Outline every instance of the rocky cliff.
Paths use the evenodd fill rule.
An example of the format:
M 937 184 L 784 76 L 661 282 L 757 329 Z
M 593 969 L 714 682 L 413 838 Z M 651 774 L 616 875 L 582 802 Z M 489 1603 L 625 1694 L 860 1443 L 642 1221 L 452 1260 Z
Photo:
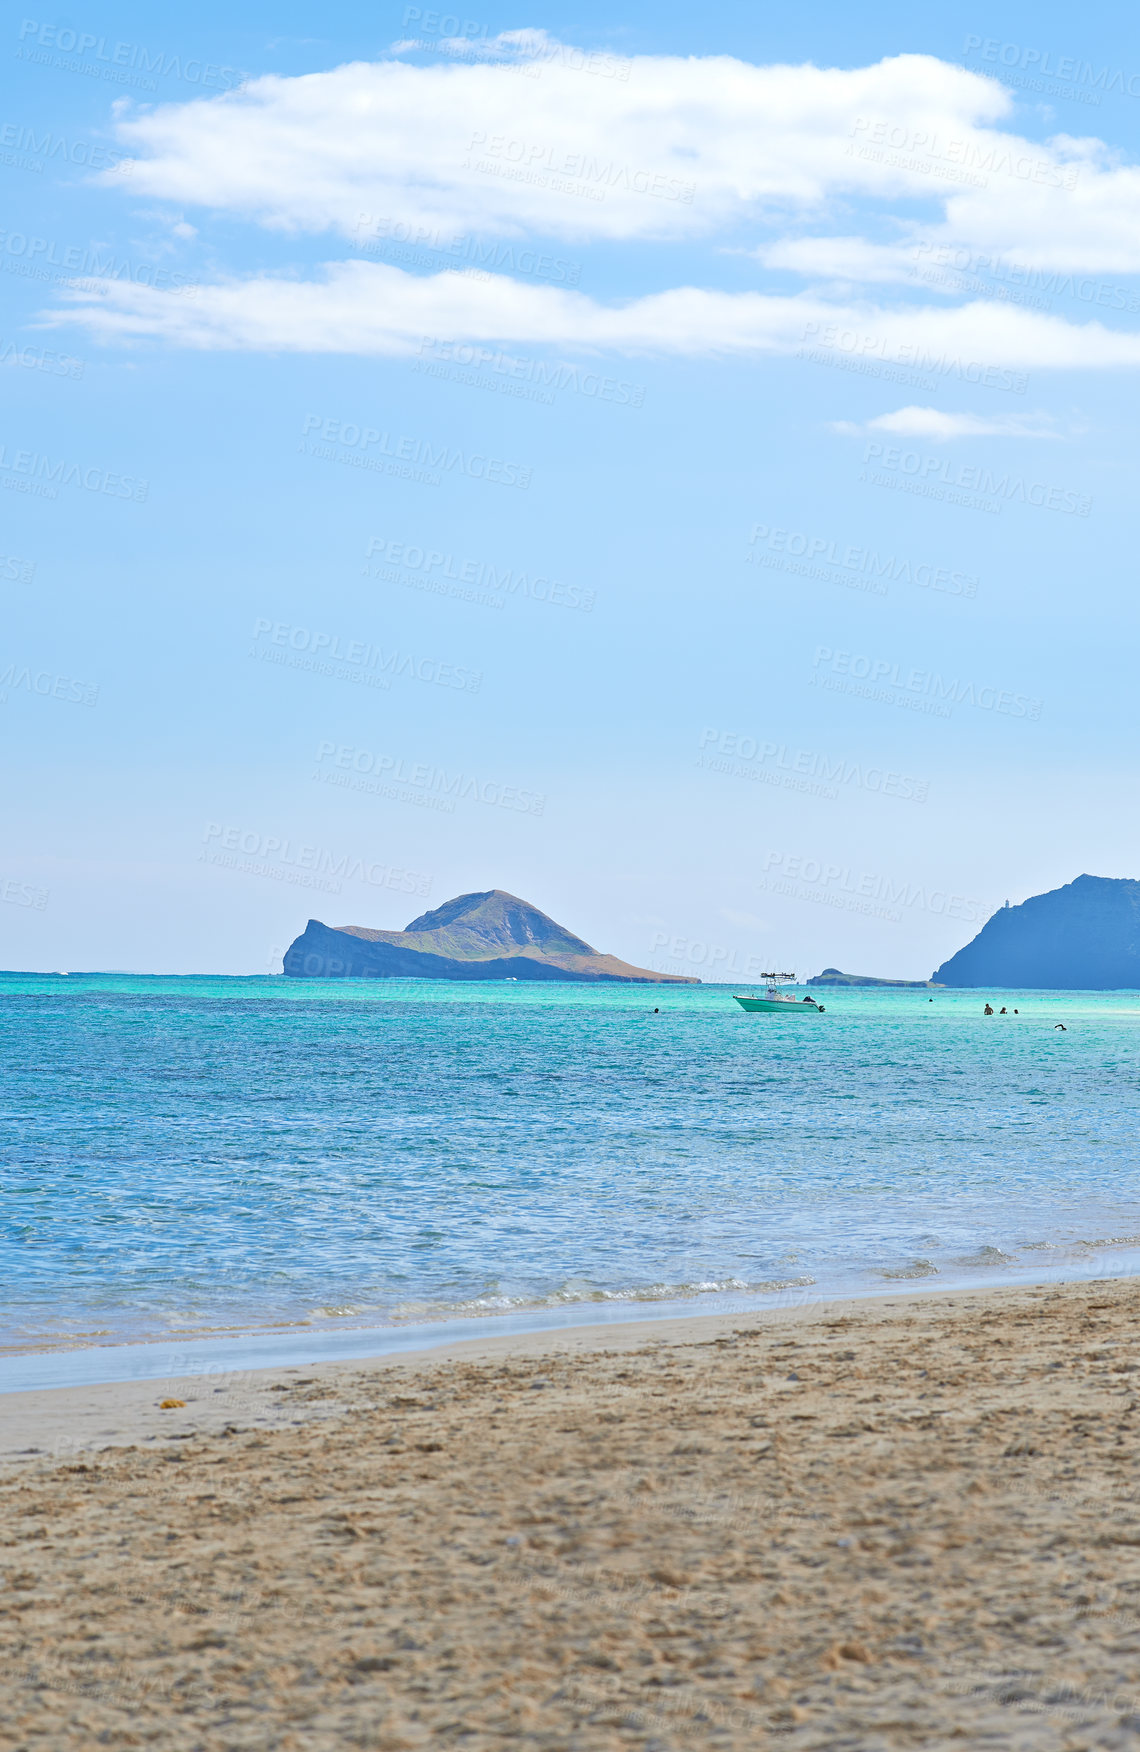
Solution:
M 1082 875 L 1065 886 L 997 911 L 973 940 L 934 972 L 933 979 L 947 986 L 1058 989 L 1140 989 L 1140 881 Z
M 528 903 L 502 890 L 462 895 L 413 920 L 405 931 L 386 931 L 357 926 L 330 927 L 313 919 L 285 953 L 283 969 L 287 976 L 318 978 L 400 978 L 564 980 L 692 984 L 701 982 L 640 968 L 598 951 Z

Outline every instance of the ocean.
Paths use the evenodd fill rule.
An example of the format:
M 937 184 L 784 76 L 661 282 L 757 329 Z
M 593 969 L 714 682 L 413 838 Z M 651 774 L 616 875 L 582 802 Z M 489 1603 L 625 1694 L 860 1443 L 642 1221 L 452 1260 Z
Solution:
M 825 1015 L 745 1015 L 726 987 L 288 981 L 282 978 L 1 975 L 0 1096 L 3 1112 L 3 1346 L 22 1353 L 234 1334 L 312 1335 L 471 1320 L 547 1323 L 685 1307 L 693 1312 L 887 1290 L 1125 1272 L 1140 1267 L 1140 993 L 999 993 L 992 1000 L 1021 1014 L 983 1018 L 986 992 L 824 991 Z

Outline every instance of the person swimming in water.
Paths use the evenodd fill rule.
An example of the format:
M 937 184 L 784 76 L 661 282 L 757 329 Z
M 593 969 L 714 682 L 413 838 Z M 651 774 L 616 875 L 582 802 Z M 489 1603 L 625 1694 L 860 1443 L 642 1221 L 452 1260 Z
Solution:
M 994 1014 L 992 1006 L 987 1002 L 983 1014 L 986 1016 L 990 1016 Z
M 1066 1027 L 1067 1026 L 1061 1023 L 1058 1023 L 1054 1025 L 1055 1030 L 1067 1031 Z

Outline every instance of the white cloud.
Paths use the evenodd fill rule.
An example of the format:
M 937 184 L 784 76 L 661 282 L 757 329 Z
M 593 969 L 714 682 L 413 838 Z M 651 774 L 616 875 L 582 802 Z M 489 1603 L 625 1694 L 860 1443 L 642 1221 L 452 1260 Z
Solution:
M 753 65 L 730 57 L 635 57 L 625 78 L 584 75 L 579 52 L 536 31 L 515 31 L 486 42 L 443 45 L 472 58 L 419 67 L 394 58 L 295 77 L 264 76 L 233 92 L 117 118 L 120 143 L 139 154 L 132 181 L 153 196 L 238 213 L 280 230 L 357 232 L 363 215 L 449 233 L 543 234 L 577 238 L 698 238 L 744 224 L 785 235 L 758 251 L 767 262 L 815 275 L 882 278 L 895 251 L 844 236 L 796 236 L 806 223 L 817 234 L 832 210 L 859 197 L 896 208 L 899 245 L 921 236 L 1068 271 L 1140 272 L 1140 168 L 1120 162 L 1101 141 L 1060 135 L 1042 145 L 1001 127 L 1013 108 L 1011 94 L 998 81 L 927 55 L 902 55 L 859 69 Z M 913 213 L 915 198 L 932 203 L 942 217 L 921 226 Z
M 943 441 L 966 436 L 992 436 L 1034 438 L 1054 438 L 1059 436 L 1046 415 L 1024 417 L 1008 416 L 988 417 L 965 413 L 954 413 L 929 407 L 909 406 L 874 418 L 863 423 L 835 422 L 832 429 L 845 435 L 864 435 L 870 432 L 884 432 L 901 436 L 922 437 Z
M 327 264 L 319 281 L 265 276 L 202 286 L 191 296 L 123 281 L 84 279 L 68 292 L 69 306 L 46 315 L 49 324 L 78 323 L 105 339 L 150 337 L 194 348 L 399 355 L 417 352 L 424 337 L 497 346 L 557 347 L 582 353 L 665 354 L 704 357 L 808 353 L 830 360 L 884 361 L 976 381 L 979 369 L 1108 368 L 1140 364 L 1140 337 L 1091 322 L 1077 324 L 1004 304 L 976 302 L 954 309 L 907 306 L 896 310 L 831 303 L 809 294 L 784 297 L 683 287 L 607 305 L 579 292 L 456 270 L 420 277 L 392 266 L 355 261 Z
M 903 55 L 855 70 L 753 65 L 728 57 L 635 57 L 628 80 L 584 75 L 571 64 L 538 56 L 533 79 L 502 63 L 410 65 L 395 59 L 291 78 L 267 76 L 216 98 L 164 105 L 118 124 L 120 141 L 139 155 L 133 178 L 149 195 L 236 212 L 283 230 L 356 232 L 362 213 L 445 230 L 519 234 L 524 228 L 567 237 L 658 238 L 705 235 L 743 220 L 765 223 L 789 210 L 812 213 L 834 196 L 954 196 L 958 167 L 941 163 L 951 145 L 1006 168 L 987 172 L 1002 211 L 1025 192 L 1018 165 L 1031 177 L 1037 164 L 1058 180 L 1070 155 L 1027 143 L 990 127 L 1011 109 L 1011 95 L 996 81 L 925 55 Z M 933 163 L 951 178 L 929 175 L 928 151 L 893 155 L 872 143 L 881 124 L 909 138 L 938 141 Z M 1061 191 L 1041 187 L 1042 200 Z
M 789 271 L 811 279 L 849 281 L 860 283 L 907 281 L 912 278 L 916 258 L 914 246 L 876 244 L 855 236 L 786 239 L 759 248 L 753 253 L 766 267 Z

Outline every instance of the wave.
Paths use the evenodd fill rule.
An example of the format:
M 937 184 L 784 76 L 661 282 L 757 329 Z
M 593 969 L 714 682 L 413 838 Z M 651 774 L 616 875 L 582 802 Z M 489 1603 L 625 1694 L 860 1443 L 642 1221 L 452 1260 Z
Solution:
M 812 1287 L 817 1281 L 810 1275 L 753 1282 L 741 1278 L 707 1279 L 608 1289 L 568 1282 L 549 1294 L 530 1293 L 510 1294 L 489 1292 L 460 1301 L 427 1300 L 401 1303 L 390 1311 L 386 1319 L 392 1324 L 487 1315 L 512 1314 L 521 1311 L 596 1304 L 652 1303 L 688 1300 L 707 1295 L 724 1294 L 768 1295 L 791 1289 Z

